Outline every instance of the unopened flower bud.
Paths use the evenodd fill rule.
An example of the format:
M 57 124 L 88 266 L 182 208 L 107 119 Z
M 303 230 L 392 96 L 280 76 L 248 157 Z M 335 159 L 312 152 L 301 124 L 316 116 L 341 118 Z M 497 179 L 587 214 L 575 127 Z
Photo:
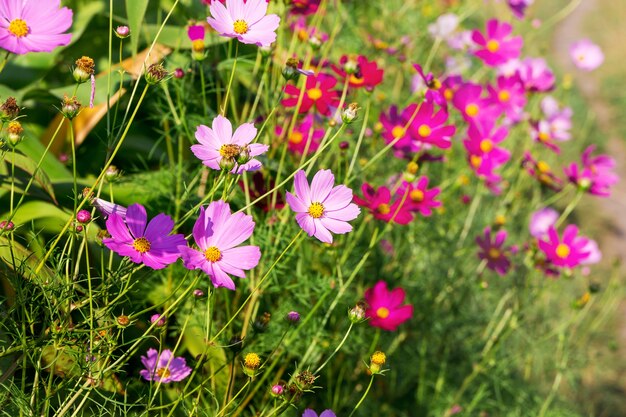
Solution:
M 167 70 L 160 63 L 156 63 L 149 66 L 145 74 L 145 78 L 148 83 L 149 84 L 153 85 L 157 84 L 163 80 L 168 74 Z
M 120 174 L 119 170 L 116 166 L 112 165 L 111 165 L 106 169 L 105 173 L 104 178 L 108 181 L 110 182 L 116 179 Z
M 118 26 L 115 30 L 115 34 L 118 38 L 123 39 L 124 39 L 130 36 L 130 30 L 128 26 Z
M 14 147 L 21 142 L 23 136 L 22 136 L 24 129 L 19 121 L 14 120 L 14 121 L 9 122 L 6 133 L 6 137 L 7 141 L 10 145 Z
M 12 221 L 8 221 L 4 220 L 2 221 L 0 221 L 0 230 L 9 231 L 13 230 L 14 228 L 14 224 Z
M 239 153 L 236 158 L 236 161 L 238 165 L 243 165 L 249 162 L 251 158 L 250 154 L 250 150 L 248 146 L 244 146 L 246 147 L 242 147 Z
M 349 124 L 353 122 L 357 117 L 358 112 L 359 108 L 357 104 L 358 103 L 350 103 L 347 108 L 342 111 L 341 117 L 343 122 L 347 124 Z
M 407 166 L 406 171 L 411 174 L 416 174 L 419 168 L 419 166 L 416 162 L 412 161 L 407 164 Z
M 582 191 L 586 191 L 589 190 L 592 184 L 591 180 L 587 178 L 581 178 L 578 182 L 579 189 Z
M 119 315 L 116 320 L 119 326 L 124 327 L 128 326 L 130 324 L 130 320 L 128 316 L 124 315 Z
M 166 323 L 166 316 L 164 315 L 159 314 L 155 314 L 151 316 L 150 321 L 152 323 L 156 323 L 156 327 L 163 327 Z
M 8 97 L 2 105 L 0 105 L 0 119 L 3 121 L 9 121 L 15 119 L 19 114 L 20 109 L 14 97 Z
M 84 56 L 74 62 L 76 66 L 73 71 L 73 76 L 76 82 L 80 84 L 88 81 L 95 71 L 95 64 L 93 59 L 89 57 Z
M 365 320 L 365 310 L 366 312 L 365 306 L 363 302 L 358 302 L 355 307 L 351 308 L 348 312 L 348 316 L 351 322 L 356 324 L 361 322 Z
M 348 141 L 341 141 L 339 144 L 339 148 L 342 150 L 346 150 L 348 149 L 350 145 Z
M 282 72 L 283 77 L 288 81 L 297 79 L 299 75 L 311 76 L 315 72 L 308 70 L 304 70 L 300 68 L 300 61 L 295 58 L 289 58 L 286 62 Z
M 284 393 L 284 386 L 279 384 L 277 384 L 272 386 L 271 391 L 272 396 L 277 397 L 279 397 L 283 395 Z
M 315 381 L 316 377 L 311 371 L 305 370 L 296 375 L 295 380 L 298 387 L 301 391 L 309 390 L 313 385 Z
M 76 220 L 80 223 L 85 224 L 90 222 L 91 218 L 91 214 L 89 211 L 85 210 L 80 210 L 76 215 Z
M 253 328 L 256 332 L 261 333 L 265 332 L 269 326 L 271 318 L 271 314 L 267 312 L 264 312 L 263 315 L 253 322 Z
M 81 104 L 75 96 L 69 97 L 66 94 L 62 102 L 61 112 L 64 116 L 70 120 L 77 116 L 81 109 Z
M 203 290 L 199 289 L 194 289 L 193 294 L 194 297 L 199 298 L 203 297 L 205 294 Z
M 290 324 L 294 325 L 298 324 L 301 318 L 300 314 L 299 313 L 295 311 L 290 311 L 292 312 L 287 313 L 285 317 L 285 318 Z
M 181 68 L 176 68 L 173 73 L 174 78 L 181 79 L 183 78 L 185 74 L 183 69 Z
M 236 163 L 235 159 L 231 157 L 232 158 L 222 158 L 219 163 L 220 169 L 229 172 L 235 167 Z
M 261 360 L 258 354 L 254 353 L 249 353 L 244 356 L 243 367 L 244 373 L 250 377 L 254 377 L 261 364 Z
M 83 226 L 79 224 L 80 225 L 76 225 L 74 229 L 76 233 L 82 233 L 84 229 L 84 227 Z
M 385 352 L 377 351 L 370 357 L 370 364 L 369 369 L 372 374 L 381 374 L 382 372 L 382 366 L 385 364 L 386 360 L 386 355 L 383 353 Z

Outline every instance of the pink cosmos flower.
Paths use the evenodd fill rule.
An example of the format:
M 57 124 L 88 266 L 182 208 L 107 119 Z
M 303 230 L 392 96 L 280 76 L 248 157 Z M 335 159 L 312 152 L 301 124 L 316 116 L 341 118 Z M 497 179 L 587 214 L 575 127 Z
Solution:
M 381 280 L 376 283 L 374 287 L 370 288 L 365 291 L 365 300 L 368 305 L 365 315 L 370 319 L 369 322 L 371 326 L 380 328 L 384 330 L 395 331 L 399 325 L 411 318 L 413 315 L 413 305 L 402 305 L 405 298 L 405 291 L 401 288 L 396 288 L 390 291 L 387 288 L 387 283 Z
M 408 195 L 405 201 L 405 205 L 409 211 L 419 212 L 423 216 L 428 217 L 432 215 L 432 209 L 437 208 L 442 206 L 442 202 L 434 200 L 441 192 L 440 188 L 436 187 L 428 189 L 429 177 L 423 176 L 413 183 L 409 183 L 404 181 L 398 189 L 397 194 L 401 199 L 407 192 Z
M 316 13 L 322 0 L 292 0 L 291 5 L 290 14 L 295 14 L 308 15 Z
M 553 89 L 556 81 L 556 77 L 546 62 L 543 58 L 527 58 L 519 63 L 518 72 L 520 78 L 526 90 L 533 92 L 545 92 Z
M 260 169 L 261 162 L 253 158 L 264 153 L 270 148 L 266 145 L 250 143 L 256 136 L 257 130 L 252 123 L 245 123 L 238 127 L 233 134 L 232 129 L 232 123 L 226 118 L 219 115 L 212 121 L 212 129 L 204 125 L 198 125 L 195 136 L 200 143 L 190 147 L 194 154 L 204 165 L 216 170 L 227 168 L 233 173 L 241 174 L 245 171 L 254 171 Z
M 567 107 L 561 109 L 557 101 L 552 96 L 547 96 L 541 100 L 541 108 L 545 118 L 532 125 L 533 139 L 558 153 L 561 149 L 553 142 L 558 141 L 560 142 L 570 140 L 571 136 L 570 131 L 572 124 L 571 120 L 573 112 L 571 108 Z
M 525 16 L 526 8 L 532 4 L 535 0 L 507 0 L 507 4 L 513 13 L 515 17 L 522 20 Z
M 456 133 L 456 127 L 453 125 L 445 125 L 448 119 L 448 112 L 444 109 L 439 109 L 435 114 L 434 109 L 434 103 L 425 101 L 420 106 L 410 126 L 413 140 L 417 143 L 417 149 L 421 148 L 423 144 L 433 145 L 442 149 L 448 149 L 451 145 L 451 137 Z
M 503 247 L 508 233 L 504 230 L 499 230 L 492 239 L 492 232 L 490 227 L 486 227 L 483 232 L 483 236 L 479 236 L 476 238 L 476 242 L 480 249 L 478 255 L 481 260 L 486 260 L 487 262 L 486 266 L 497 273 L 502 276 L 506 275 L 511 266 L 511 263 L 507 256 L 508 249 Z
M 318 417 L 318 414 L 312 409 L 307 409 L 303 412 L 302 417 Z M 325 409 L 320 415 L 319 413 L 319 417 L 336 417 L 336 414 L 330 409 Z
M 333 243 L 333 238 L 331 232 L 337 234 L 344 234 L 351 231 L 353 227 L 347 222 L 355 219 L 361 213 L 357 205 L 352 203 L 353 195 L 352 190 L 344 185 L 334 186 L 334 176 L 330 170 L 321 170 L 316 173 L 309 187 L 305 172 L 300 169 L 296 174 L 294 180 L 295 195 L 288 192 L 286 194 L 286 201 L 296 214 L 296 221 L 309 236 L 314 236 L 321 241 L 327 243 Z
M 410 104 L 400 113 L 395 105 L 390 106 L 388 114 L 381 111 L 380 120 L 383 127 L 382 136 L 386 144 L 394 143 L 393 147 L 396 151 L 395 153 L 397 157 L 401 157 L 406 154 L 419 151 L 420 147 L 418 143 L 413 141 L 412 130 L 407 126 L 409 121 L 417 108 L 417 104 Z
M 329 35 L 325 32 L 321 32 L 318 27 L 312 25 L 308 25 L 307 19 L 304 15 L 300 15 L 295 21 L 290 24 L 290 29 L 297 35 L 298 39 L 304 42 L 308 41 L 312 43 L 317 42 L 325 42 L 329 39 Z
M 202 25 L 190 25 L 187 30 L 188 36 L 192 43 L 198 41 L 202 41 L 202 44 L 204 44 L 205 32 L 205 27 Z
M 340 66 L 335 65 L 331 65 L 334 72 L 343 79 L 348 78 L 349 86 L 355 88 L 365 88 L 369 91 L 382 82 L 384 70 L 378 67 L 376 61 L 368 61 L 367 57 L 360 55 L 354 59 L 345 55 L 340 58 L 339 62 Z
M 416 70 L 421 78 L 426 89 L 424 96 L 426 101 L 430 102 L 434 102 L 440 106 L 447 107 L 447 101 L 443 95 L 442 84 L 432 73 L 425 74 L 421 65 L 417 64 L 413 64 L 414 69 Z
M 551 208 L 548 207 L 537 210 L 532 213 L 529 225 L 529 230 L 531 235 L 536 238 L 541 238 L 546 236 L 550 228 L 555 224 L 559 217 L 559 213 L 555 210 Z
M 363 198 L 354 195 L 353 201 L 358 205 L 362 207 L 368 208 L 375 218 L 388 222 L 393 221 L 398 224 L 405 225 L 409 223 L 413 220 L 413 216 L 409 210 L 407 204 L 402 204 L 402 196 L 396 199 L 392 203 L 392 196 L 390 190 L 386 187 L 382 186 L 375 190 L 369 183 L 363 183 L 362 188 Z
M 25 54 L 29 52 L 50 52 L 59 46 L 64 46 L 70 43 L 72 35 L 63 33 L 72 25 L 72 11 L 66 7 L 60 8 L 60 0 L 0 0 L 0 47 L 15 54 Z
M 303 154 L 306 149 L 308 154 L 314 152 L 318 149 L 325 132 L 324 129 L 314 129 L 314 114 L 308 114 L 299 125 L 296 126 L 288 139 L 288 150 L 299 155 Z M 277 136 L 281 137 L 283 133 L 283 128 L 278 125 L 275 132 Z
M 333 89 L 338 81 L 331 75 L 321 73 L 316 76 L 310 76 L 306 78 L 305 90 L 300 107 L 299 113 L 307 113 L 314 105 L 321 115 L 331 115 L 331 107 L 337 107 L 339 103 L 339 92 Z M 289 84 L 285 86 L 285 93 L 291 96 L 282 100 L 282 104 L 287 107 L 294 107 L 297 105 L 301 90 L 293 85 Z
M 446 13 L 439 16 L 436 21 L 428 26 L 428 31 L 430 35 L 434 38 L 447 39 L 455 32 L 459 25 L 460 19 L 456 14 L 452 13 Z
M 209 275 L 214 286 L 227 288 L 231 290 L 235 290 L 235 285 L 229 274 L 245 279 L 245 270 L 250 270 L 257 266 L 261 256 L 260 248 L 256 246 L 238 246 L 252 235 L 255 225 L 251 216 L 240 213 L 232 214 L 228 203 L 220 200 L 212 202 L 206 209 L 201 207 L 199 216 L 193 228 L 193 236 L 198 249 L 183 246 L 179 246 L 184 266 L 191 270 L 200 269 Z
M 214 1 L 210 5 L 210 9 L 211 17 L 207 18 L 208 23 L 222 36 L 227 37 L 236 38 L 241 42 L 247 44 L 256 44 L 257 46 L 264 47 L 270 46 L 276 39 L 276 31 L 280 22 L 280 17 L 274 14 L 266 15 L 268 5 L 265 0 L 226 0 L 226 6 L 219 2 Z
M 156 349 L 151 348 L 147 351 L 147 355 L 140 358 L 145 368 L 140 371 L 140 375 L 146 380 L 164 383 L 174 382 L 183 380 L 191 374 L 192 369 L 187 366 L 185 358 L 181 357 L 173 357 L 172 351 L 167 349 L 162 351 L 160 355 Z
M 174 222 L 171 217 L 161 213 L 147 223 L 147 216 L 145 208 L 139 204 L 133 204 L 128 207 L 125 218 L 114 212 L 110 214 L 106 222 L 106 226 L 111 238 L 103 238 L 103 244 L 119 255 L 128 257 L 135 263 L 142 263 L 153 269 L 161 269 L 174 262 L 180 257 L 179 245 L 187 245 L 183 234 L 169 235 L 174 227 Z
M 120 205 L 98 198 L 94 198 L 91 202 L 92 205 L 98 208 L 105 218 L 109 216 L 113 213 L 118 215 L 123 219 L 121 220 L 125 220 L 127 209 Z
M 559 237 L 556 228 L 552 225 L 548 230 L 548 240 L 538 240 L 539 249 L 543 251 L 549 261 L 556 266 L 574 268 L 589 256 L 590 252 L 586 250 L 588 243 L 588 239 L 578 235 L 578 228 L 574 225 L 568 225 L 564 230 L 562 238 Z
M 619 176 L 614 172 L 615 166 L 615 160 L 611 157 L 607 155 L 590 156 L 595 149 L 594 144 L 586 148 L 581 157 L 582 166 L 580 166 L 575 163 L 570 164 L 564 171 L 570 182 L 574 183 L 591 194 L 603 197 L 610 197 L 610 187 L 619 182 Z
M 570 56 L 575 66 L 580 69 L 586 71 L 592 71 L 601 66 L 604 61 L 604 55 L 600 47 L 588 39 L 583 39 L 571 45 L 569 50 Z
M 494 86 L 489 85 L 488 88 L 490 104 L 497 107 L 501 113 L 503 113 L 511 124 L 517 123 L 522 120 L 525 106 L 527 101 L 524 87 L 517 75 L 509 77 L 501 76 L 497 77 L 497 84 Z
M 588 238 L 588 242 L 582 251 L 589 252 L 589 254 L 586 258 L 581 261 L 581 265 L 590 265 L 598 263 L 602 260 L 602 254 L 596 241 Z
M 489 100 L 482 97 L 483 93 L 483 87 L 480 85 L 467 82 L 463 84 L 454 94 L 452 101 L 454 107 L 460 111 L 466 121 L 471 122 L 483 118 L 496 118 L 497 109 L 492 106 Z
M 501 22 L 495 19 L 490 19 L 486 25 L 486 36 L 476 29 L 472 34 L 472 40 L 480 47 L 473 54 L 478 57 L 487 65 L 493 67 L 504 63 L 510 59 L 514 59 L 519 57 L 523 43 L 523 39 L 519 36 L 511 38 L 512 26 L 505 22 Z
M 499 177 L 495 175 L 493 171 L 508 161 L 511 155 L 509 151 L 496 145 L 505 140 L 508 134 L 508 129 L 505 127 L 496 127 L 494 119 L 483 118 L 475 123 L 471 123 L 468 132 L 468 136 L 463 142 L 468 154 L 470 164 L 478 176 L 497 181 Z

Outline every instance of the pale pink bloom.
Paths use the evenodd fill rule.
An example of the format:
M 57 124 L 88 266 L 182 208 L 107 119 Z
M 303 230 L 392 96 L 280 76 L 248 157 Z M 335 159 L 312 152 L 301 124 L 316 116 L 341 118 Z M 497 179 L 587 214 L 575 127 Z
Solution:
M 540 238 L 545 236 L 548 232 L 549 228 L 555 224 L 559 217 L 559 213 L 555 210 L 551 208 L 547 207 L 537 210 L 532 213 L 529 226 L 529 230 L 531 235 L 536 238 Z
M 586 71 L 591 71 L 601 66 L 604 61 L 604 55 L 600 47 L 592 42 L 588 39 L 583 39 L 571 45 L 569 50 L 570 56 L 575 66 L 580 69 Z
M 208 23 L 222 36 L 236 38 L 241 42 L 247 44 L 254 44 L 261 47 L 266 47 L 271 45 L 276 39 L 276 31 L 280 22 L 280 17 L 274 14 L 266 15 L 268 5 L 265 0 L 226 0 L 226 6 L 219 2 L 213 1 L 210 6 L 210 12 L 212 16 L 207 18 Z

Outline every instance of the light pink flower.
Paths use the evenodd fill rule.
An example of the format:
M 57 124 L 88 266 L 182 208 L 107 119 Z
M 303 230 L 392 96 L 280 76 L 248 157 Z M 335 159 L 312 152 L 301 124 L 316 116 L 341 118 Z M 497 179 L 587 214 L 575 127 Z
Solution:
M 532 213 L 529 226 L 529 230 L 531 235 L 536 238 L 541 238 L 545 236 L 550 228 L 555 224 L 559 217 L 559 213 L 555 210 L 551 208 L 548 207 L 537 210 Z
M 296 214 L 296 220 L 302 229 L 310 236 L 314 236 L 321 241 L 327 243 L 332 243 L 333 239 L 331 232 L 337 234 L 344 234 L 351 231 L 353 227 L 347 222 L 355 219 L 360 213 L 360 209 L 352 202 L 353 196 L 352 190 L 344 185 L 334 186 L 334 176 L 330 170 L 319 170 L 314 177 L 309 187 L 305 171 L 301 170 L 296 173 L 294 180 L 295 195 L 288 192 L 286 194 L 286 201 Z
M 580 69 L 586 71 L 591 71 L 601 66 L 604 61 L 604 55 L 600 47 L 592 42 L 588 39 L 583 39 L 571 45 L 569 50 L 570 56 L 575 66 Z
M 212 16 L 207 18 L 208 23 L 222 36 L 236 38 L 241 42 L 247 44 L 255 44 L 262 47 L 270 46 L 276 39 L 276 31 L 280 22 L 280 17 L 274 14 L 266 15 L 268 5 L 265 0 L 226 0 L 226 6 L 218 2 L 212 2 L 210 6 L 210 12 Z
M 72 24 L 72 10 L 66 7 L 59 9 L 60 0 L 0 0 L 0 47 L 15 54 L 25 54 L 29 52 L 50 52 L 59 46 L 65 46 L 71 42 L 71 34 L 64 33 Z

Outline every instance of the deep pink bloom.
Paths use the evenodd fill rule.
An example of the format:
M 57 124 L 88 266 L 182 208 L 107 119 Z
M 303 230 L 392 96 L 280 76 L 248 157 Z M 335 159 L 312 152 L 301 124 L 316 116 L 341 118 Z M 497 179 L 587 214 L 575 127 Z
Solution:
M 476 238 L 476 242 L 480 249 L 477 256 L 482 260 L 486 260 L 487 262 L 486 267 L 498 273 L 498 274 L 502 276 L 506 275 L 511 266 L 511 263 L 507 256 L 508 249 L 503 247 L 508 233 L 504 230 L 499 230 L 492 238 L 492 232 L 490 227 L 486 227 L 483 232 L 483 236 L 479 236 Z
M 507 0 L 507 4 L 515 16 L 519 19 L 523 19 L 525 16 L 526 8 L 532 4 L 535 0 Z
M 398 224 L 404 225 L 409 223 L 413 220 L 413 216 L 408 209 L 408 204 L 402 203 L 402 196 L 392 201 L 392 196 L 390 190 L 386 187 L 382 186 L 375 190 L 369 183 L 364 183 L 362 186 L 363 199 L 355 195 L 353 201 L 358 205 L 362 207 L 368 208 L 375 218 L 388 222 L 393 221 Z
M 205 27 L 202 25 L 190 25 L 187 32 L 189 38 L 192 42 L 200 40 L 200 41 L 204 41 L 205 35 Z
M 314 105 L 321 115 L 331 115 L 331 107 L 337 107 L 339 103 L 339 92 L 333 89 L 338 81 L 331 75 L 321 73 L 316 76 L 310 76 L 306 78 L 305 92 L 303 95 L 299 113 L 307 113 Z M 301 90 L 293 85 L 289 84 L 285 87 L 286 94 L 292 96 L 282 100 L 282 104 L 287 107 L 294 107 L 297 105 Z
M 290 13 L 295 14 L 308 15 L 316 13 L 322 0 L 292 0 L 291 5 Z
M 442 84 L 440 80 L 435 77 L 432 72 L 425 74 L 421 65 L 417 64 L 413 64 L 414 69 L 417 71 L 426 89 L 424 96 L 426 101 L 433 102 L 441 106 L 445 107 L 447 103 L 446 99 L 443 94 Z
M 594 144 L 586 148 L 581 157 L 582 166 L 580 166 L 575 163 L 571 164 L 563 170 L 570 181 L 587 191 L 591 194 L 603 197 L 610 197 L 610 187 L 619 182 L 619 176 L 614 172 L 615 166 L 615 159 L 607 155 L 602 155 L 592 156 L 591 154 L 595 149 Z
M 471 123 L 468 132 L 468 136 L 463 142 L 468 154 L 468 159 L 472 168 L 477 175 L 493 181 L 498 181 L 499 177 L 493 171 L 507 162 L 510 158 L 510 152 L 503 148 L 496 146 L 506 139 L 509 130 L 505 127 L 496 127 L 493 119 L 484 118 L 475 123 Z
M 529 225 L 529 230 L 531 235 L 536 238 L 541 238 L 547 235 L 549 229 L 555 224 L 559 217 L 559 213 L 555 210 L 551 208 L 548 207 L 537 210 L 532 213 Z
M 332 70 L 341 78 L 344 79 L 348 76 L 349 86 L 355 88 L 367 88 L 369 91 L 382 82 L 384 70 L 379 68 L 376 61 L 369 61 L 364 55 L 359 55 L 356 60 L 345 55 L 343 55 L 339 61 L 340 66 L 335 65 L 331 65 Z
M 214 286 L 227 288 L 231 290 L 235 290 L 235 285 L 229 274 L 245 279 L 245 270 L 250 270 L 257 266 L 261 256 L 260 248 L 256 246 L 238 246 L 252 235 L 255 225 L 251 216 L 240 213 L 232 214 L 228 203 L 220 200 L 212 202 L 206 209 L 201 206 L 199 216 L 193 228 L 193 236 L 198 249 L 183 246 L 179 247 L 183 262 L 185 267 L 191 270 L 200 269 L 209 275 Z
M 329 35 L 327 33 L 323 32 L 317 27 L 312 25 L 308 25 L 307 19 L 304 15 L 300 15 L 295 21 L 290 24 L 290 28 L 297 36 L 302 42 L 308 41 L 312 43 L 315 42 L 325 42 L 329 39 Z
M 441 192 L 440 188 L 434 187 L 428 190 L 429 177 L 423 176 L 413 183 L 409 183 L 404 180 L 397 192 L 398 197 L 403 199 L 405 194 L 408 194 L 404 203 L 408 210 L 418 212 L 425 217 L 432 216 L 432 208 L 437 208 L 442 206 L 442 202 L 434 200 Z
M 516 123 L 522 120 L 525 106 L 527 101 L 524 87 L 517 75 L 509 77 L 501 76 L 497 77 L 497 84 L 494 86 L 488 85 L 489 98 L 488 99 L 490 104 L 497 107 L 502 114 L 503 112 L 510 123 Z
M 552 225 L 548 230 L 548 240 L 538 240 L 539 250 L 543 251 L 549 261 L 556 266 L 574 268 L 589 256 L 590 252 L 585 249 L 588 244 L 588 239 L 578 235 L 578 228 L 574 225 L 568 225 L 564 230 L 562 238 L 559 237 L 556 229 Z
M 417 108 L 417 104 L 410 104 L 400 113 L 395 105 L 390 106 L 388 114 L 381 111 L 380 117 L 380 121 L 383 126 L 383 130 L 381 134 L 386 144 L 394 143 L 393 147 L 396 151 L 396 156 L 401 157 L 405 154 L 420 151 L 419 143 L 413 141 L 412 131 L 408 123 L 416 112 Z
M 280 22 L 280 17 L 274 14 L 266 15 L 267 9 L 267 2 L 264 0 L 226 0 L 226 6 L 219 2 L 214 1 L 210 5 L 210 9 L 211 17 L 207 18 L 208 23 L 222 36 L 236 38 L 241 42 L 247 44 L 255 44 L 262 47 L 270 46 L 276 39 L 276 31 Z
M 0 0 L 0 47 L 15 54 L 25 54 L 29 52 L 50 52 L 59 46 L 64 46 L 70 43 L 72 35 L 63 33 L 72 26 L 72 10 L 66 7 L 60 8 L 60 0 Z
M 512 26 L 508 23 L 499 21 L 495 19 L 490 19 L 486 25 L 486 35 L 483 35 L 479 30 L 474 30 L 472 34 L 472 39 L 480 48 L 473 53 L 478 57 L 487 65 L 493 67 L 502 64 L 511 59 L 519 58 L 523 44 L 522 38 L 518 36 L 511 38 Z
M 571 45 L 569 51 L 571 59 L 577 68 L 586 71 L 591 71 L 597 69 L 604 61 L 604 55 L 600 47 L 588 39 L 583 39 Z
M 352 190 L 344 185 L 334 186 L 334 176 L 330 170 L 321 170 L 316 173 L 309 187 L 305 172 L 300 170 L 295 174 L 294 183 L 295 195 L 287 192 L 286 197 L 287 202 L 296 215 L 296 221 L 309 236 L 314 236 L 321 241 L 327 243 L 332 243 L 333 239 L 331 232 L 337 234 L 344 234 L 351 231 L 353 227 L 347 222 L 355 219 L 361 213 L 357 205 L 352 203 L 353 195 Z
M 302 121 L 301 123 L 295 126 L 290 136 L 289 136 L 287 145 L 289 151 L 299 155 L 303 154 L 306 148 L 308 154 L 314 152 L 318 149 L 325 132 L 324 129 L 314 129 L 314 114 L 308 114 Z M 283 128 L 277 125 L 276 134 L 280 137 L 283 133 Z
M 318 417 L 318 415 L 313 409 L 307 409 L 303 412 L 302 417 Z M 336 414 L 330 409 L 325 409 L 319 416 L 320 417 L 336 417 Z
M 169 235 L 174 227 L 174 222 L 171 217 L 161 213 L 147 223 L 147 216 L 145 208 L 139 204 L 133 204 L 128 207 L 125 218 L 114 212 L 110 214 L 106 222 L 106 226 L 111 238 L 103 238 L 103 244 L 120 255 L 128 257 L 135 263 L 142 263 L 153 269 L 161 269 L 176 261 L 180 256 L 179 246 L 187 245 L 183 234 Z
M 413 305 L 402 305 L 405 299 L 405 291 L 401 288 L 396 288 L 391 291 L 388 290 L 386 281 L 379 280 L 374 287 L 370 288 L 365 291 L 365 300 L 368 305 L 365 315 L 370 319 L 369 322 L 371 326 L 380 328 L 384 330 L 395 331 L 399 325 L 411 318 L 413 315 Z
M 495 118 L 497 115 L 497 108 L 492 107 L 490 100 L 483 98 L 483 87 L 480 85 L 467 82 L 463 84 L 454 94 L 452 101 L 455 108 L 457 108 L 461 113 L 466 121 L 471 122 L 484 118 Z
M 212 122 L 212 129 L 204 125 L 199 125 L 195 133 L 195 137 L 201 143 L 191 146 L 191 150 L 197 158 L 201 160 L 204 165 L 216 170 L 232 166 L 231 172 L 240 174 L 246 171 L 260 170 L 261 162 L 253 158 L 264 153 L 270 148 L 266 145 L 250 143 L 256 136 L 257 130 L 252 123 L 245 123 L 239 126 L 233 134 L 231 121 L 219 114 Z
M 533 92 L 545 92 L 553 89 L 556 81 L 556 77 L 546 62 L 543 58 L 527 58 L 520 62 L 517 70 L 520 78 L 526 90 Z
M 160 355 L 156 349 L 151 348 L 147 351 L 147 355 L 140 358 L 145 368 L 140 371 L 140 375 L 146 380 L 164 383 L 174 382 L 183 380 L 191 374 L 192 369 L 187 366 L 185 358 L 181 357 L 174 357 L 172 351 L 167 349 L 162 351 Z
M 446 110 L 441 108 L 435 114 L 434 103 L 426 101 L 421 104 L 410 126 L 413 140 L 418 144 L 414 147 L 420 149 L 425 144 L 435 146 L 442 149 L 448 149 L 451 145 L 451 137 L 456 133 L 456 127 L 453 125 L 446 125 L 448 118 L 448 114 Z

